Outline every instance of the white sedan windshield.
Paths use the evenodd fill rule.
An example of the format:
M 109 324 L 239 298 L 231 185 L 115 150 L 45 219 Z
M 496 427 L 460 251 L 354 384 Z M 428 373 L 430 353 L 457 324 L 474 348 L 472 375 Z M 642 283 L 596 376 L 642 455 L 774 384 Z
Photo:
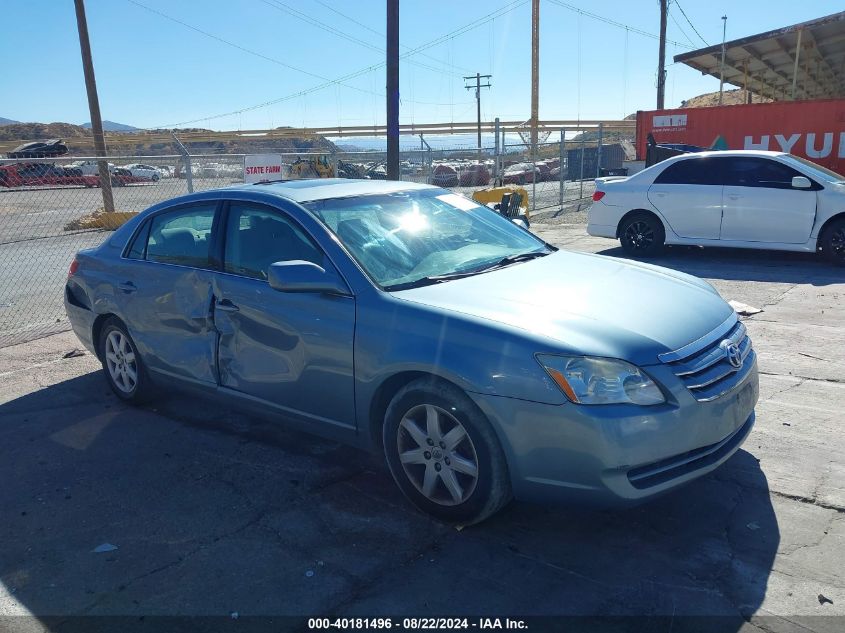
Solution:
M 461 196 L 437 188 L 415 191 L 315 201 L 305 205 L 328 226 L 374 281 L 384 289 L 393 290 L 438 281 L 444 277 L 474 273 L 493 267 L 505 259 L 526 255 L 541 255 L 552 251 L 545 243 L 492 210 Z

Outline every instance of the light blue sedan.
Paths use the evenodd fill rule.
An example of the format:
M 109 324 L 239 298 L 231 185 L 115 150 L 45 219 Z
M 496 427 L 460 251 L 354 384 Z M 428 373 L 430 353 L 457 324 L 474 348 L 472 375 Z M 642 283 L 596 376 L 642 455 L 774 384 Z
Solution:
M 299 428 L 383 453 L 396 483 L 416 506 L 444 520 L 465 523 L 483 520 L 514 497 L 544 502 L 576 499 L 604 504 L 638 502 L 677 487 L 716 468 L 737 450 L 752 429 L 758 392 L 756 356 L 743 324 L 709 284 L 689 275 L 641 263 L 558 250 L 502 216 L 463 197 L 435 187 L 388 181 L 313 180 L 239 186 L 189 195 L 154 206 L 119 229 L 99 248 L 80 252 L 72 264 L 65 291 L 66 309 L 77 336 L 102 362 L 108 382 L 118 397 L 134 403 L 149 398 L 156 387 L 181 386 L 284 420 Z

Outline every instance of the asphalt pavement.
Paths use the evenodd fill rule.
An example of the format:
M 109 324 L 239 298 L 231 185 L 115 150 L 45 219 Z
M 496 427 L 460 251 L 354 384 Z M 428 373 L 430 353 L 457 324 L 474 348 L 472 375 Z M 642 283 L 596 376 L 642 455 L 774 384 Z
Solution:
M 578 507 L 545 507 L 516 502 L 482 524 L 458 530 L 422 516 L 403 499 L 378 457 L 286 429 L 282 422 L 254 418 L 184 394 L 166 394 L 145 408 L 128 407 L 112 396 L 92 355 L 73 351 L 81 346 L 68 332 L 0 349 L 0 610 L 0 628 L 62 630 L 85 616 L 133 616 L 135 623 L 154 616 L 217 616 L 217 623 L 242 621 L 252 616 L 290 616 L 275 622 L 273 630 L 307 630 L 307 616 L 448 615 L 491 616 L 569 615 L 636 616 L 634 620 L 612 620 L 625 630 L 690 630 L 692 616 L 718 617 L 718 631 L 840 631 L 845 629 L 845 438 L 841 428 L 845 375 L 845 275 L 810 255 L 673 248 L 655 262 L 704 277 L 725 297 L 764 309 L 745 321 L 759 356 L 761 391 L 756 427 L 742 449 L 719 470 L 651 503 L 623 511 L 596 511 Z M 587 237 L 582 224 L 536 223 L 532 228 L 549 242 L 572 249 L 621 256 L 615 242 Z

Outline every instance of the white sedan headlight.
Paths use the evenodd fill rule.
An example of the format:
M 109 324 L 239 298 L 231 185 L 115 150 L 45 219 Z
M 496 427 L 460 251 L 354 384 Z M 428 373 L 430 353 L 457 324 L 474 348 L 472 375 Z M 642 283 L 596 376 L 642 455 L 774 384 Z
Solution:
M 552 379 L 572 402 L 588 405 L 613 404 L 625 403 L 645 406 L 663 403 L 665 399 L 660 389 L 642 370 L 624 361 L 606 358 L 548 355 L 537 355 L 537 359 Z

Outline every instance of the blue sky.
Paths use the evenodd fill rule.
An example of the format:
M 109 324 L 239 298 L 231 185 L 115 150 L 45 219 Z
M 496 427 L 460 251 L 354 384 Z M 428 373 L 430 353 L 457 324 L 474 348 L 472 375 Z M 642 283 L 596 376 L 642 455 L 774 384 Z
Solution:
M 385 0 L 86 0 L 86 6 L 103 118 L 142 127 L 179 124 L 216 129 L 251 129 L 281 126 L 383 124 Z M 492 88 L 482 93 L 482 114 L 485 119 L 526 120 L 530 113 L 530 1 L 522 0 L 443 2 L 400 0 L 400 44 L 402 53 L 441 40 L 400 63 L 401 122 L 414 123 L 475 120 L 474 94 L 464 89 L 463 74 L 493 74 Z M 654 108 L 657 40 L 567 9 L 567 4 L 653 34 L 658 32 L 659 4 L 653 0 L 541 0 L 540 81 L 540 117 L 545 119 L 618 118 L 635 110 Z M 39 2 L 9 2 L 4 5 L 4 37 L 0 39 L 0 55 L 7 61 L 0 84 L 0 116 L 23 121 L 89 121 L 72 0 L 43 0 Z M 728 40 L 841 11 L 841 2 L 826 0 L 798 3 L 793 0 L 672 0 L 667 38 L 687 46 L 668 45 L 667 57 L 703 44 L 680 11 L 681 7 L 708 44 L 721 42 L 722 14 L 728 14 Z M 669 65 L 666 92 L 667 106 L 677 106 L 683 98 L 718 89 L 718 81 L 680 65 Z M 341 85 L 329 81 L 361 72 Z M 485 18 L 501 8 L 495 19 Z

